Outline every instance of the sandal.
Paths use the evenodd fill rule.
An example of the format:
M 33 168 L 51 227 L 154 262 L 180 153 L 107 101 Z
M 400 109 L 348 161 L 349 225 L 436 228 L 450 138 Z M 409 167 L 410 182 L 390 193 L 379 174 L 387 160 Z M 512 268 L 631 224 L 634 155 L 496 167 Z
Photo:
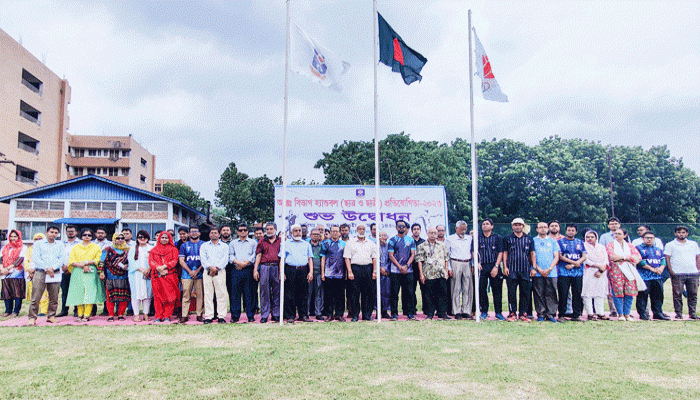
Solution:
M 134 322 L 141 322 L 141 320 L 139 316 L 134 316 L 133 321 Z
M 146 321 L 150 321 L 150 318 L 146 315 L 144 315 L 143 320 Z
M 119 321 L 123 321 L 125 320 L 124 316 L 118 316 L 117 319 Z
M 114 317 L 110 316 L 107 320 L 109 322 L 114 322 L 115 318 L 114 320 Z
M 89 317 L 85 316 L 87 317 L 83 317 L 82 320 L 82 322 L 89 322 L 90 318 L 89 320 Z

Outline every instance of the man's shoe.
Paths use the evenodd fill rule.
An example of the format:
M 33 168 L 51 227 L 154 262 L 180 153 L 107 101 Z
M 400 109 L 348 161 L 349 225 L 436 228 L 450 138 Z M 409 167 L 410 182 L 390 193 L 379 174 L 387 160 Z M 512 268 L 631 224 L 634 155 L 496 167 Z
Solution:
M 444 321 L 451 320 L 452 318 L 445 314 L 446 315 L 444 315 L 438 318 Z
M 321 321 L 325 321 L 325 318 L 321 315 L 317 315 L 315 318 L 316 320 Z
M 287 319 L 285 322 L 289 324 L 293 324 L 295 322 L 294 319 Z
M 507 316 L 506 321 L 510 322 L 514 322 L 516 319 L 516 315 L 514 313 L 510 313 L 508 317 Z
M 369 316 L 370 317 L 363 317 L 362 320 L 365 321 L 373 321 L 373 317 Z
M 695 314 L 690 314 L 689 317 L 689 319 L 693 320 L 697 320 L 700 318 Z
M 563 317 L 559 317 L 557 321 L 561 323 L 566 322 L 567 322 L 566 318 L 562 316 Z
M 219 324 L 225 324 L 227 323 L 225 319 L 223 318 L 218 318 L 217 321 Z
M 303 322 L 312 322 L 312 320 L 308 317 L 304 317 L 300 320 Z
M 179 319 L 179 323 L 183 324 L 189 321 L 189 318 L 187 317 L 182 317 Z
M 49 323 L 57 323 L 58 321 L 56 317 L 48 317 L 46 322 Z
M 648 315 L 645 313 L 639 315 L 639 319 L 642 320 L 648 321 L 650 319 Z
M 455 316 L 455 320 L 462 320 L 463 318 L 462 314 L 458 313 Z
M 544 322 L 545 320 L 546 319 L 542 316 L 538 316 L 537 321 L 540 322 Z
M 526 322 L 530 322 L 532 321 L 528 316 L 524 314 L 525 315 L 520 316 L 520 321 Z
M 155 318 L 154 323 L 157 323 L 164 322 L 160 319 L 156 319 Z
M 682 315 L 683 314 L 676 314 L 675 317 L 676 320 L 682 320 L 684 319 Z
M 64 317 L 68 316 L 68 312 L 67 311 L 63 312 L 63 311 L 55 316 L 58 318 Z
M 415 321 L 416 319 L 414 315 L 413 314 L 409 314 L 408 316 L 408 320 Z
M 212 320 L 210 319 L 204 319 L 203 323 L 206 324 L 211 324 L 212 322 Z
M 275 317 L 277 316 L 273 316 L 270 318 L 272 322 L 279 322 L 280 320 L 279 316 Z
M 252 323 L 256 321 L 255 320 L 254 317 L 249 318 L 247 319 L 248 323 Z
M 390 319 L 392 320 L 390 321 L 396 321 L 398 320 L 398 316 L 396 315 L 392 315 Z
M 384 319 L 390 319 L 390 315 L 389 314 L 387 311 L 383 311 L 381 314 L 381 317 Z
M 267 323 L 268 319 L 266 318 L 261 318 L 260 323 Z
M 487 312 L 483 312 L 480 314 L 480 318 L 482 319 L 486 319 L 488 318 L 488 314 Z
M 203 316 L 199 315 L 201 316 L 197 316 L 196 319 L 198 322 L 202 322 L 204 321 Z
M 654 315 L 653 318 L 655 320 L 659 320 L 666 321 L 670 320 L 670 317 L 664 314 L 659 314 L 661 315 Z
M 610 311 L 609 318 L 616 318 L 620 315 L 617 312 L 613 311 L 611 313 Z
M 231 317 L 230 321 L 231 323 L 235 323 L 239 322 L 240 318 L 240 316 L 238 317 Z
M 346 318 L 343 316 L 338 316 L 334 318 L 336 321 L 341 322 L 346 322 Z
M 553 317 L 549 317 L 548 320 L 550 322 L 554 323 L 558 323 L 558 320 Z
M 358 318 L 356 317 L 352 317 L 351 322 L 358 322 Z
M 496 319 L 501 321 L 505 321 L 507 319 L 500 313 L 496 313 L 495 315 Z
M 470 314 L 464 314 L 463 317 L 465 320 L 470 320 L 474 319 L 472 315 Z

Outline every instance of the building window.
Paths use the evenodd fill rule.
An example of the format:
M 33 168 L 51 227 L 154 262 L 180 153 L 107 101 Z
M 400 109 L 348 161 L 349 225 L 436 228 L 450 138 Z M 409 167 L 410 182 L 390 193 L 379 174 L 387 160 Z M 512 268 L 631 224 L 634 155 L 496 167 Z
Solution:
M 100 149 L 88 149 L 88 156 L 91 157 L 101 157 L 102 155 L 102 150 Z
M 146 177 L 144 175 L 140 175 L 140 182 L 145 184 L 146 182 Z
M 128 178 L 129 174 L 129 168 L 122 168 L 121 170 L 122 176 L 127 176 Z
M 146 211 L 150 212 L 153 211 L 153 203 L 138 203 L 138 211 Z
M 137 232 L 141 230 L 145 230 L 151 236 L 152 240 L 156 240 L 155 235 L 158 232 L 165 230 L 165 223 L 123 223 L 122 227 L 126 227 L 131 228 L 133 232 Z
M 21 100 L 20 101 L 20 115 L 26 119 L 38 125 L 41 125 L 41 112 L 35 108 Z
M 102 210 L 105 211 L 116 211 L 116 202 L 109 202 L 105 203 L 102 203 Z
M 28 168 L 17 165 L 16 168 L 16 181 L 27 183 L 36 187 L 37 183 L 37 171 L 32 170 Z
M 36 222 L 17 222 L 17 229 L 21 232 L 23 237 L 25 241 L 31 240 L 36 233 L 45 233 L 47 226 L 52 225 L 52 222 Z
M 54 211 L 63 210 L 64 210 L 64 203 L 61 201 L 55 202 L 57 201 L 53 201 L 49 202 L 49 209 Z
M 22 83 L 28 88 L 41 96 L 43 87 L 43 82 L 24 69 L 22 71 Z
M 32 203 L 34 202 L 30 201 L 18 200 L 16 203 L 16 209 L 19 210 L 31 210 L 32 208 Z
M 19 210 L 63 210 L 64 206 L 63 202 L 59 201 L 42 201 L 22 200 L 18 200 L 16 204 L 16 209 Z
M 85 149 L 79 148 L 70 148 L 70 152 L 73 157 L 84 157 L 85 155 Z
M 167 212 L 168 210 L 168 204 L 163 202 L 159 202 L 161 203 L 154 203 L 153 210 L 153 211 L 160 212 Z
M 21 132 L 18 132 L 18 148 L 22 149 L 28 152 L 39 155 L 39 141 Z
M 162 185 L 158 183 L 156 183 L 155 186 L 155 192 L 158 193 L 162 191 Z
M 130 150 L 121 150 L 121 154 L 123 158 L 128 158 L 130 154 Z
M 101 203 L 99 202 L 86 202 L 86 210 L 89 211 L 100 211 L 101 209 Z
M 78 176 L 82 176 L 84 174 L 84 170 L 83 167 L 72 167 L 72 175 Z
M 109 176 L 118 176 L 119 168 L 115 168 L 109 167 L 111 168 L 107 168 L 108 177 Z
M 70 207 L 71 211 L 84 211 L 86 207 L 86 202 L 70 202 Z
M 96 173 L 96 168 L 87 168 L 87 174 L 91 174 L 95 175 Z
M 147 167 L 147 161 L 143 158 L 141 158 L 141 163 L 142 167 L 145 167 L 143 168 Z
M 125 203 L 122 203 L 122 211 L 136 211 L 136 203 L 131 202 L 129 203 Z

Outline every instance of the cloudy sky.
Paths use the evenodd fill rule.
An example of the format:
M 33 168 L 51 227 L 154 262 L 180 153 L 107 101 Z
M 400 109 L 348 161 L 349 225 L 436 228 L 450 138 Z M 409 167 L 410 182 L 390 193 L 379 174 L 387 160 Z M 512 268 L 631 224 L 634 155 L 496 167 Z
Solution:
M 486 102 L 475 92 L 475 123 L 477 140 L 510 138 L 532 144 L 550 135 L 585 138 L 606 144 L 650 146 L 666 144 L 689 167 L 700 173 L 700 40 L 700 2 L 582 2 L 378 1 L 378 10 L 408 44 L 428 59 L 421 82 L 408 86 L 385 65 L 378 66 L 379 137 L 404 131 L 417 140 L 451 141 L 469 135 L 469 89 L 467 9 L 473 9 L 473 22 L 509 103 Z M 157 157 L 156 177 L 183 179 L 206 198 L 213 199 L 220 175 L 231 161 L 250 176 L 282 175 L 283 99 L 284 87 L 285 5 L 283 0 L 220 2 L 0 2 L 0 27 L 72 85 L 71 134 L 132 135 Z M 323 181 L 323 173 L 312 165 L 341 141 L 373 139 L 373 28 L 372 1 L 291 1 L 291 19 L 311 36 L 352 65 L 342 80 L 343 92 L 332 92 L 300 75 L 289 74 L 289 181 L 300 178 Z

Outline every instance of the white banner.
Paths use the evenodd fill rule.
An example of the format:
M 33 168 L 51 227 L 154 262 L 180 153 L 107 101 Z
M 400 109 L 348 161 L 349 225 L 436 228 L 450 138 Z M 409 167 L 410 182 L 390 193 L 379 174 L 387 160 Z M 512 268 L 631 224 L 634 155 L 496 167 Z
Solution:
M 316 186 L 287 186 L 287 215 L 282 216 L 282 186 L 275 186 L 275 222 L 280 230 L 289 230 L 289 226 L 296 224 L 307 224 L 310 230 L 318 225 L 328 228 L 333 225 L 349 224 L 353 236 L 357 225 L 365 224 L 369 236 L 369 225 L 375 221 L 375 186 L 344 186 L 318 185 Z M 425 238 L 427 227 L 434 227 L 441 224 L 447 226 L 448 221 L 445 190 L 443 186 L 380 186 L 380 213 L 377 232 L 385 231 L 390 238 L 396 235 L 395 222 L 402 219 L 410 225 L 417 223 L 422 227 L 421 236 Z

